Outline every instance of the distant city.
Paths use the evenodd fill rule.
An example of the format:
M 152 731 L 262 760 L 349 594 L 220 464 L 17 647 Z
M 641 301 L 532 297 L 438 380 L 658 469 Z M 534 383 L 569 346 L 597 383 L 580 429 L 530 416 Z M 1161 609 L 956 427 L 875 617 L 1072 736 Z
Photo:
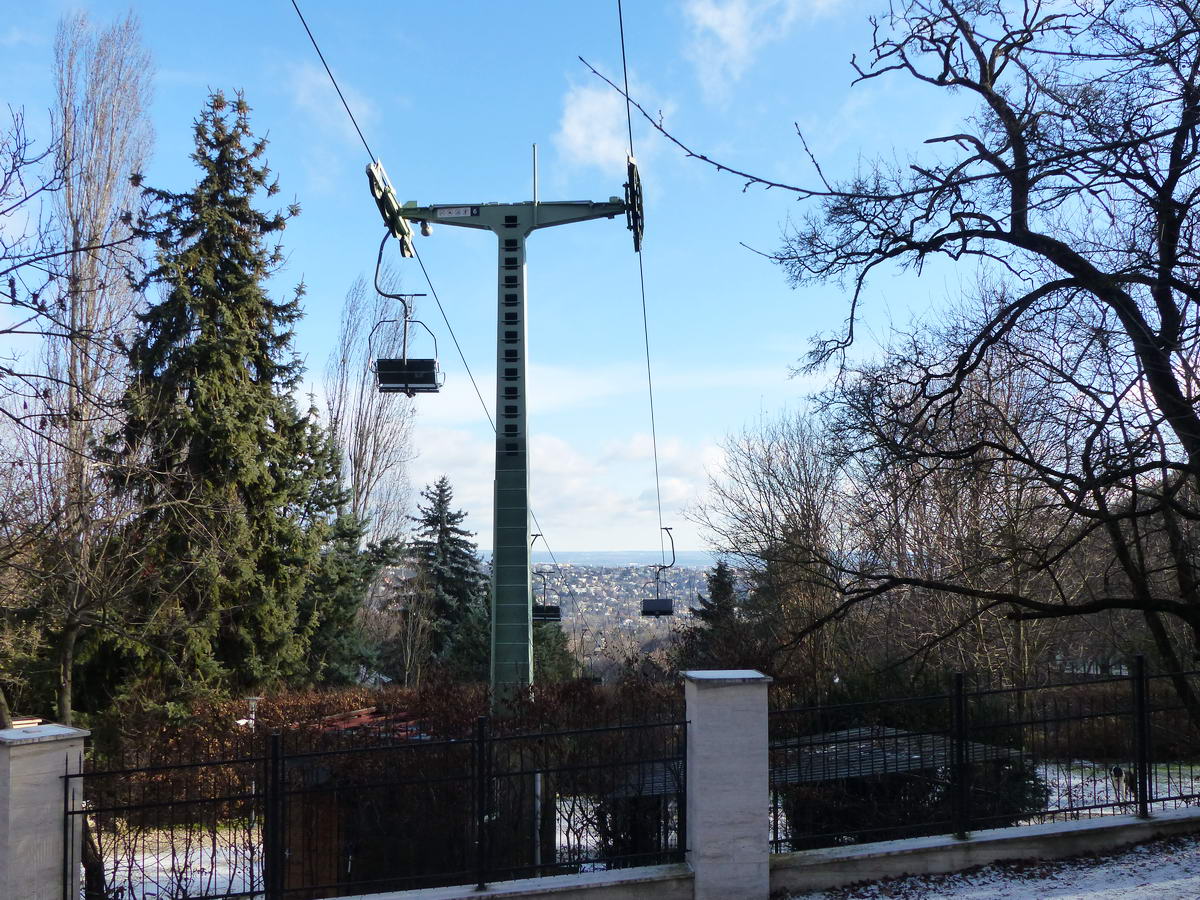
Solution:
M 649 566 L 658 564 L 663 560 L 659 549 L 647 550 L 632 550 L 598 551 L 579 550 L 555 551 L 553 557 L 541 548 L 533 550 L 532 557 L 534 563 L 550 564 L 556 561 L 560 564 L 612 567 L 627 566 Z M 718 556 L 706 551 L 679 550 L 676 554 L 676 566 L 683 568 L 710 568 L 716 565 Z M 670 562 L 670 552 L 669 547 L 666 552 L 666 561 Z
M 649 653 L 664 648 L 671 633 L 688 622 L 701 597 L 708 594 L 707 577 L 717 560 L 711 553 L 696 551 L 677 552 L 675 566 L 661 570 L 656 591 L 656 566 L 662 564 L 659 551 L 566 551 L 555 554 L 557 566 L 546 551 L 533 553 L 533 602 L 561 607 L 562 627 L 572 639 L 574 650 L 599 674 L 605 657 L 610 661 Z M 672 600 L 673 615 L 658 618 L 641 616 L 642 602 L 655 596 Z M 413 578 L 413 570 L 395 566 L 387 571 L 392 579 L 403 581 Z M 739 582 L 746 576 L 739 572 Z

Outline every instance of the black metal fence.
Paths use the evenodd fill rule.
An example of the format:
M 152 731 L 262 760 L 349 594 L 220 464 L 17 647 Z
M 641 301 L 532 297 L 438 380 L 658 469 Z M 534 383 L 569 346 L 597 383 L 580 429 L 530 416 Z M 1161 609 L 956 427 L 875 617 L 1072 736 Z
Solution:
M 937 834 L 963 834 L 976 829 L 1121 814 L 1149 815 L 1155 810 L 1200 803 L 1200 733 L 1180 700 L 1174 682 L 1186 683 L 1200 692 L 1200 671 L 1150 676 L 1140 657 L 1129 676 L 1092 678 L 1039 687 L 966 690 L 962 675 L 955 676 L 948 692 L 936 695 L 778 710 L 770 713 L 770 841 L 774 852 Z
M 84 838 L 81 854 L 64 860 L 67 874 L 82 867 L 85 900 L 213 900 L 231 898 L 299 900 L 675 862 L 682 859 L 685 829 L 685 722 L 670 721 L 515 734 L 493 733 L 488 719 L 480 718 L 471 737 L 438 740 L 415 732 L 395 740 L 378 735 L 272 734 L 250 754 L 237 758 L 91 771 L 67 777 L 67 821 L 82 819 Z

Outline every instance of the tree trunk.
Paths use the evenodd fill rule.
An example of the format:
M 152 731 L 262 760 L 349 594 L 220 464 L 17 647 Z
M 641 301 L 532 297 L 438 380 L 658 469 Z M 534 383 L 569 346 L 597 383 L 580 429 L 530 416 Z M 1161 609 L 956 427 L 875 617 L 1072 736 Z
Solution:
M 0 730 L 12 728 L 13 726 L 11 712 L 6 693 L 2 685 L 0 685 Z
M 84 869 L 84 900 L 107 900 L 110 896 L 105 885 L 105 873 L 103 859 L 87 816 L 83 816 L 82 837 L 82 862 Z
M 80 629 L 79 622 L 73 622 L 64 627 L 60 640 L 59 653 L 59 665 L 60 671 L 57 704 L 57 714 L 59 723 L 68 726 L 73 724 L 73 670 L 75 650 Z
M 1179 674 L 1184 670 L 1166 629 L 1157 613 L 1147 611 L 1144 616 L 1159 653 L 1169 671 L 1173 687 L 1184 705 L 1193 724 L 1200 729 L 1200 701 L 1186 675 Z

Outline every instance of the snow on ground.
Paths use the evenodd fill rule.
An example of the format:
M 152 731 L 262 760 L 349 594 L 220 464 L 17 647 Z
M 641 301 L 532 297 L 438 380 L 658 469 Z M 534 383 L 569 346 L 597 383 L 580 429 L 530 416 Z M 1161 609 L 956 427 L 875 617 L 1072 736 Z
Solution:
M 1047 808 L 1054 811 L 1048 818 L 1066 819 L 1075 810 L 1091 808 L 1091 814 L 1126 814 L 1134 812 L 1132 784 L 1112 778 L 1110 763 L 1100 763 L 1084 760 L 1041 761 L 1037 766 L 1037 771 L 1050 790 Z M 1200 774 L 1188 763 L 1167 763 L 1154 764 L 1150 770 L 1149 785 L 1152 797 L 1193 798 L 1200 794 Z M 1129 763 L 1125 765 L 1126 770 L 1133 769 Z
M 1197 900 L 1200 896 L 1200 835 L 1157 840 L 1116 853 L 1049 862 L 1016 862 L 995 864 L 948 875 L 911 876 L 861 884 L 836 890 L 785 895 L 800 900 L 969 900 Z

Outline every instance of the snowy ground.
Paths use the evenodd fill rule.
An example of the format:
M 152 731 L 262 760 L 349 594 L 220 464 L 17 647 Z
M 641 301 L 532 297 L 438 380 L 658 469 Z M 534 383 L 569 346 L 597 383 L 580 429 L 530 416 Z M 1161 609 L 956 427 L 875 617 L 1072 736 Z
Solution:
M 918 876 L 883 880 L 825 892 L 782 895 L 805 900 L 936 900 L 1089 900 L 1195 900 L 1200 897 L 1200 835 L 1154 841 L 1117 853 L 1051 862 L 1019 862 L 989 865 L 950 875 Z
M 1089 815 L 1127 814 L 1135 811 L 1132 794 L 1132 785 L 1112 779 L 1111 764 L 1079 760 L 1064 761 L 1050 761 L 1039 763 L 1036 769 L 1050 789 L 1048 808 L 1056 811 L 1047 818 L 1063 820 L 1073 818 L 1072 810 L 1089 809 Z M 1151 767 L 1150 776 L 1151 797 L 1194 797 L 1200 793 L 1200 774 L 1190 764 L 1176 763 L 1160 763 Z

